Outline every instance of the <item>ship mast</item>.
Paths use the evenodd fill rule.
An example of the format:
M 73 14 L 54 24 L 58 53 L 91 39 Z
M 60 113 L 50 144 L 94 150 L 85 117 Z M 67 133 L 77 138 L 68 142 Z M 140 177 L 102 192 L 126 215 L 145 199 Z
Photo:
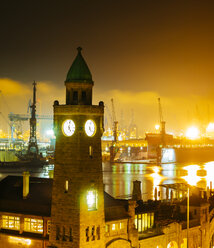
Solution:
M 28 154 L 34 154 L 32 155 L 37 156 L 38 154 L 38 150 L 36 134 L 36 83 L 34 80 L 33 87 L 33 102 L 31 106 L 30 105 L 31 110 L 30 127 L 30 135 L 28 147 Z

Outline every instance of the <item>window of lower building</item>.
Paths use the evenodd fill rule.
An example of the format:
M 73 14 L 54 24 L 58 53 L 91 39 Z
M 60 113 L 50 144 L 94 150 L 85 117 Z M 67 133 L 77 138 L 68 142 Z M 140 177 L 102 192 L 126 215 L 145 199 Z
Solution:
M 146 230 L 145 229 L 145 216 L 146 215 L 142 214 L 142 231 Z
M 141 232 L 142 230 L 142 215 L 140 215 L 142 214 L 138 215 L 138 231 Z
M 107 223 L 105 226 L 105 232 L 107 232 L 108 234 L 109 230 L 109 225 Z
M 151 221 L 150 222 L 152 228 L 154 225 L 154 213 L 151 213 Z
M 142 232 L 148 230 L 148 229 L 153 227 L 154 225 L 154 214 L 153 212 L 151 213 L 147 213 L 135 215 L 135 226 L 137 230 L 138 228 L 138 232 Z
M 135 228 L 138 229 L 138 224 L 137 215 L 135 215 Z
M 124 229 L 124 223 L 122 222 L 120 222 L 119 225 L 120 230 Z
M 119 223 L 115 223 L 111 225 L 111 229 L 113 232 L 118 231 L 119 225 Z
M 112 224 L 112 231 L 115 231 L 116 229 L 116 224 Z
M 43 221 L 42 219 L 38 219 L 24 218 L 24 231 L 28 232 L 43 233 Z
M 11 216 L 3 215 L 2 216 L 2 228 L 7 229 L 19 230 L 20 228 L 20 217 Z

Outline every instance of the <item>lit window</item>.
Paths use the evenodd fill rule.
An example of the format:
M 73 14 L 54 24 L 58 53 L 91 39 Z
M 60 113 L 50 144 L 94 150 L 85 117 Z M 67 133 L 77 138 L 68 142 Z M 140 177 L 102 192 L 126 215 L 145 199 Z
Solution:
M 68 191 L 68 180 L 66 180 L 65 183 L 65 193 L 69 192 Z
M 142 231 L 146 230 L 145 229 L 145 214 L 142 214 Z
M 146 212 L 145 214 L 145 230 L 149 229 L 148 228 L 148 224 L 147 219 L 148 217 Z
M 148 214 L 148 228 L 150 228 L 151 227 L 150 222 L 150 218 L 151 214 L 149 212 Z
M 151 227 L 155 226 L 154 225 L 154 213 L 151 213 Z
M 43 220 L 41 219 L 36 219 L 24 218 L 24 231 L 31 232 L 39 233 L 43 233 Z
M 119 228 L 122 229 L 124 228 L 124 223 L 122 222 L 119 223 Z
M 116 224 L 112 224 L 112 230 L 115 231 L 116 229 Z
M 138 229 L 138 226 L 137 215 L 135 215 L 135 228 Z
M 93 150 L 92 146 L 89 146 L 89 156 L 92 157 L 93 155 Z
M 138 231 L 141 232 L 142 230 L 142 215 L 140 215 L 142 214 L 138 215 Z
M 8 229 L 19 230 L 20 228 L 20 219 L 19 217 L 11 216 L 2 215 L 2 228 Z
M 97 194 L 96 190 L 91 190 L 87 192 L 87 200 L 88 210 L 90 211 L 97 210 Z
M 109 225 L 107 223 L 105 226 L 105 232 L 107 232 L 108 234 L 109 230 Z

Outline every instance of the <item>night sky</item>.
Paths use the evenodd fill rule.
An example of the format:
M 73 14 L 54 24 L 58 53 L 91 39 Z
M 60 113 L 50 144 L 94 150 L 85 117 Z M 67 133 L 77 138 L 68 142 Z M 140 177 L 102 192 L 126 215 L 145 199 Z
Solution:
M 0 3 L 0 89 L 3 94 L 0 107 L 2 112 L 6 115 L 9 110 L 15 113 L 26 113 L 33 80 L 38 81 L 38 111 L 43 114 L 52 113 L 52 104 L 55 99 L 59 99 L 62 104 L 65 100 L 64 83 L 67 72 L 77 53 L 76 48 L 81 45 L 83 55 L 92 73 L 95 84 L 94 89 L 94 105 L 100 100 L 104 100 L 110 110 L 110 99 L 114 98 L 116 109 L 117 118 L 119 122 L 124 118 L 124 124 L 129 125 L 131 116 L 134 112 L 134 121 L 139 127 L 140 133 L 153 130 L 155 125 L 158 121 L 158 104 L 157 97 L 161 98 L 164 116 L 167 123 L 167 130 L 172 132 L 183 130 L 192 123 L 205 125 L 207 121 L 214 121 L 214 0 L 209 0 L 157 0 L 125 1 L 118 0 L 86 1 L 47 1 L 12 1 L 8 0 Z

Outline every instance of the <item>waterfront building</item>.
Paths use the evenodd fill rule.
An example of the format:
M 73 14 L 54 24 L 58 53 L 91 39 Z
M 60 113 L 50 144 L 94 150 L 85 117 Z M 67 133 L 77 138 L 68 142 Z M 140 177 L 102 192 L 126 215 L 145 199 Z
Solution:
M 150 201 L 145 203 L 141 200 L 139 187 L 140 183 L 136 183 L 135 191 L 131 200 L 115 199 L 104 191 L 102 169 L 101 144 L 101 137 L 104 129 L 103 124 L 104 105 L 102 101 L 97 105 L 92 105 L 92 91 L 94 83 L 89 69 L 81 53 L 81 48 L 78 48 L 78 53 L 69 71 L 65 82 L 66 90 L 66 104 L 62 105 L 57 101 L 54 102 L 54 129 L 56 137 L 56 143 L 54 179 L 34 178 L 27 171 L 22 176 L 9 176 L 3 179 L 0 183 L 0 248 L 28 247 L 37 248 L 66 248 L 71 247 L 78 248 L 122 248 L 148 248 L 167 248 L 174 247 L 185 248 L 187 243 L 187 229 L 185 225 L 186 221 L 176 217 L 175 213 L 183 215 L 186 210 L 185 203 L 182 207 L 182 202 L 168 202 Z M 189 247 L 196 247 L 207 248 L 212 243 L 214 230 L 213 213 L 210 209 L 206 199 L 196 201 L 198 206 L 190 208 L 192 218 L 189 233 Z M 176 209 L 179 204 L 180 210 Z

